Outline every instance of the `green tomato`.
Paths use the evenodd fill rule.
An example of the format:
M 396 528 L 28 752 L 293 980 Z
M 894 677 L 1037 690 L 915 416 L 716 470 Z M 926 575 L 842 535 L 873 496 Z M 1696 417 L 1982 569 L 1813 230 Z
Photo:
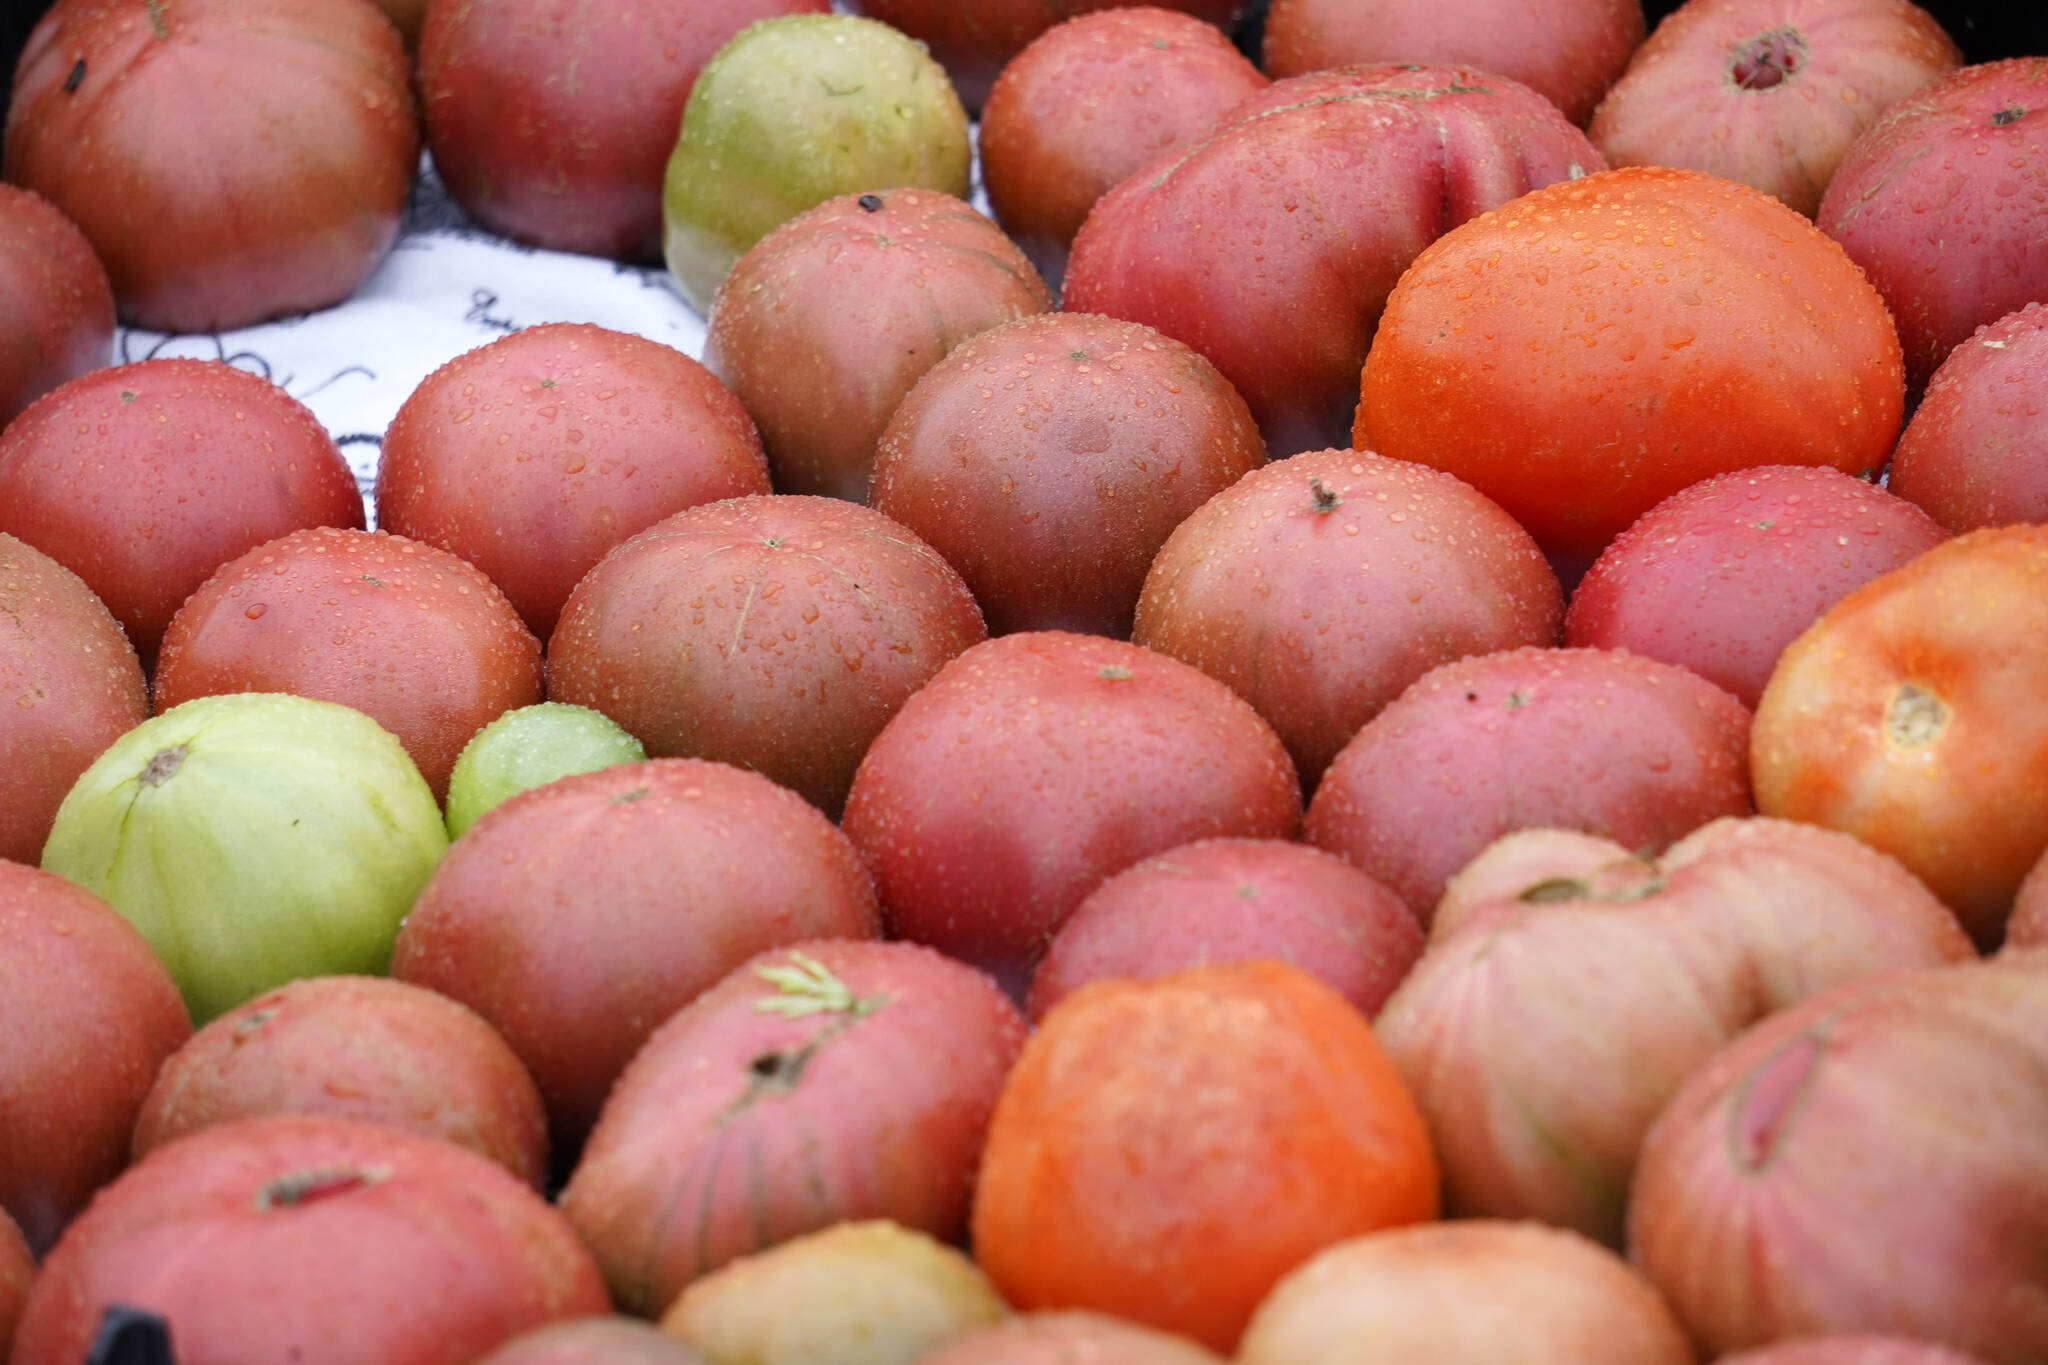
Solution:
M 759 21 L 742 30 L 703 67 L 685 107 L 663 188 L 666 261 L 693 307 L 706 314 L 716 290 L 740 255 L 781 222 L 836 195 L 906 186 L 933 188 L 965 198 L 970 188 L 969 124 L 964 109 L 942 67 L 914 40 L 879 21 L 843 14 L 797 14 Z
M 458 838 L 481 816 L 513 795 L 573 774 L 594 771 L 620 763 L 643 761 L 647 755 L 639 741 L 604 714 L 586 707 L 558 702 L 544 702 L 507 711 L 472 737 L 455 762 L 448 790 L 446 824 L 450 838 Z
M 60 807 L 43 855 L 43 867 L 100 894 L 140 930 L 175 979 L 197 1024 L 295 977 L 386 971 L 400 922 L 448 844 L 440 813 L 429 788 L 399 741 L 365 714 L 337 704 L 284 694 L 230 694 L 197 698 L 144 722 L 118 739 L 79 778 Z

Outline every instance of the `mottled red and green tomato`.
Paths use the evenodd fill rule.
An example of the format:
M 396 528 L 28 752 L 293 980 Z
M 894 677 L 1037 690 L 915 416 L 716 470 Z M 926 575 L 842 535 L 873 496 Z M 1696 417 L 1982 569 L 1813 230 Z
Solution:
M 839 195 L 781 224 L 740 257 L 711 303 L 704 363 L 736 392 L 759 426 L 777 492 L 866 500 L 877 442 L 891 415 L 916 380 L 964 340 L 988 328 L 1050 309 L 1053 299 L 1033 267 L 996 225 L 961 199 L 934 189 L 904 188 Z
M 1019 998 L 1051 936 L 1102 879 L 1154 854 L 1207 837 L 1293 838 L 1299 827 L 1301 799 L 1295 773 L 1280 739 L 1244 700 L 1191 666 L 1123 641 L 1061 632 L 1028 632 L 992 640 L 962 653 L 911 698 L 876 738 L 857 772 L 843 824 L 874 872 L 887 923 L 894 935 L 924 942 L 991 970 Z
M 530 326 L 451 360 L 430 374 L 401 406 L 383 439 L 376 490 L 378 528 L 440 547 L 476 565 L 505 593 L 535 636 L 547 638 L 573 586 L 615 545 L 676 511 L 715 500 L 771 490 L 760 439 L 741 403 L 700 364 L 674 348 L 637 336 L 579 323 Z
M 1039 36 L 1005 66 L 989 93 L 978 124 L 980 163 L 989 203 L 1004 229 L 1054 281 L 1062 277 L 1068 249 L 1094 203 L 1121 181 L 1157 158 L 1189 147 L 1210 131 L 1229 110 L 1270 83 L 1216 25 L 1175 10 L 1136 6 L 1095 11 L 1063 21 Z
M 1280 1281 L 1253 1318 L 1236 1359 L 1244 1365 L 1316 1365 L 1334 1359 L 1427 1360 L 1442 1365 L 1471 1365 L 1511 1359 L 1531 1365 L 1570 1365 L 1594 1359 L 1613 1365 L 1687 1365 L 1696 1358 L 1677 1319 L 1644 1277 L 1620 1257 L 1579 1235 L 1535 1223 L 1474 1219 L 1406 1227 L 1364 1235 L 1325 1250 Z
M 18 1226 L 32 1250 L 45 1252 L 97 1189 L 120 1173 L 128 1162 L 130 1132 L 160 1064 L 187 1040 L 192 1028 L 177 987 L 145 939 L 105 901 L 61 877 L 9 860 L 0 860 L 0 1116 L 0 1212 L 13 1220 L 0 1228 L 0 1243 Z M 0 1245 L 0 1266 L 10 1259 Z
M 461 751 L 452 770 L 444 806 L 450 839 L 459 838 L 477 819 L 512 796 L 566 776 L 644 760 L 647 756 L 641 743 L 608 717 L 590 708 L 558 702 L 543 702 L 505 712 L 476 733 Z
M 661 247 L 661 182 L 687 98 L 705 62 L 749 23 L 778 15 L 829 12 L 828 0 L 696 0 L 692 3 L 652 6 L 596 0 L 449 0 L 433 6 L 419 37 L 418 84 L 428 146 L 451 195 L 477 220 L 502 235 L 554 249 L 639 260 L 659 259 Z
M 911 531 L 881 513 L 836 499 L 769 494 L 704 506 L 668 518 L 619 548 L 578 585 L 549 644 L 549 696 L 600 710 L 637 737 L 652 756 L 709 758 L 750 768 L 794 789 L 836 819 L 862 756 L 890 716 L 949 659 L 987 636 L 979 608 L 957 572 Z
M 28 190 L 0 183 L 0 428 L 6 427 L 36 396 L 110 361 L 115 325 L 114 302 L 106 271 L 79 229 L 47 200 Z
M 1715 1356 L 1811 1333 L 1890 1333 L 1923 1338 L 1997 1365 L 2023 1365 L 2048 1351 L 2048 1271 L 2037 1251 L 2048 1234 L 2048 1151 L 2038 1139 L 2048 1120 L 2048 1090 L 2038 1079 L 2048 1067 L 2048 955 L 2023 953 L 1852 982 L 1771 1017 L 1745 1033 L 1692 1074 L 1650 1131 L 1631 1193 L 1629 1239 L 1635 1260 L 1655 1282 L 1705 1354 Z
M 1028 318 L 979 334 L 923 376 L 891 417 L 876 454 L 872 505 L 917 532 L 961 573 L 996 635 L 1023 630 L 1073 630 L 1126 638 L 1152 558 L 1185 517 L 1265 461 L 1265 447 L 1247 406 L 1214 366 L 1191 348 L 1146 326 L 1101 316 L 1063 312 Z
M 1224 838 L 1200 841 L 1146 859 L 1106 879 L 1081 902 L 1059 930 L 1033 976 L 1027 1005 L 1034 1021 L 1079 987 L 1100 978 L 1154 978 L 1188 967 L 1269 957 L 1286 961 L 1322 979 L 1366 1015 L 1374 1015 L 1423 952 L 1423 935 L 1414 915 L 1398 896 L 1334 855 L 1289 841 Z
M 1310 789 L 1356 731 L 1431 667 L 1470 655 L 1557 642 L 1565 606 L 1557 577 L 1533 539 L 1493 502 L 1454 477 L 1420 466 L 1347 449 L 1299 455 L 1259 469 L 1212 498 L 1178 527 L 1152 562 L 1138 606 L 1132 640 L 1198 666 L 1248 699 L 1281 735 Z
M 705 64 L 686 104 L 663 178 L 663 253 L 690 306 L 707 314 L 716 290 L 739 256 L 787 218 L 841 194 L 919 185 L 965 198 L 970 190 L 971 150 L 967 116 L 945 74 L 923 45 L 884 23 L 841 13 L 796 14 L 761 20 L 741 31 Z
M 399 31 L 370 0 L 182 0 L 141 4 L 128 0 L 65 0 L 48 11 L 21 54 L 6 122 L 4 177 L 45 196 L 80 227 L 107 269 L 123 320 L 167 332 L 221 331 L 337 303 L 354 292 L 392 246 L 420 155 L 410 65 Z
M 143 671 L 121 627 L 81 579 L 45 554 L 0 531 L 0 859 L 32 864 L 38 860 L 60 803 L 76 779 L 103 750 L 149 714 Z
M 1982 527 L 2048 520 L 2048 423 L 2041 418 L 2048 401 L 2048 305 L 2033 303 L 1984 327 L 1950 351 L 1931 379 L 1892 456 L 1887 485 L 1893 493 L 1924 508 L 1939 523 L 1957 533 Z
M 1971 959 L 1974 948 L 1949 910 L 1896 862 L 1845 835 L 1783 820 L 1717 820 L 1681 840 L 1659 860 L 1639 857 L 1620 844 L 1555 829 L 1527 829 L 1502 837 L 1460 871 L 1440 902 L 1429 949 L 1380 1014 L 1375 1027 L 1425 1113 L 1445 1174 L 1447 1203 L 1457 1213 L 1542 1220 L 1621 1247 L 1627 1191 L 1645 1131 L 1688 1074 L 1744 1027 L 1821 989 L 1866 975 Z
M 599 1272 L 561 1214 L 498 1164 L 452 1143 L 358 1120 L 285 1115 L 223 1123 L 156 1151 L 109 1186 L 47 1259 L 31 1292 L 16 1340 L 17 1360 L 83 1361 L 107 1305 L 119 1303 L 162 1315 L 181 1360 L 287 1360 L 316 1351 L 331 1365 L 466 1365 L 507 1338 L 551 1320 L 605 1312 L 608 1306 Z
M 689 1287 L 661 1317 L 661 1329 L 695 1348 L 709 1365 L 799 1365 L 828 1358 L 843 1365 L 910 1365 L 953 1337 L 1003 1319 L 1009 1310 L 985 1274 L 961 1250 L 885 1219 L 839 1223 L 731 1264 Z
M 184 359 L 157 359 L 93 371 L 44 395 L 0 434 L 0 529 L 34 545 L 79 575 L 121 623 L 146 664 L 153 659 L 173 613 L 216 569 L 250 548 L 298 529 L 322 525 L 361 528 L 365 512 L 355 479 L 334 441 L 308 409 L 275 384 L 224 363 Z
M 1204 141 L 1129 178 L 1100 200 L 1072 246 L 1063 307 L 1141 321 L 1190 345 L 1214 362 L 1250 405 L 1275 458 L 1349 443 L 1360 371 L 1390 291 L 1416 255 L 1446 230 L 1528 191 L 1606 165 L 1592 145 L 1543 97 L 1515 82 L 1461 67 L 1402 64 L 1319 72 L 1280 81 L 1242 103 Z
M 1518 828 L 1553 826 L 1603 835 L 1631 849 L 1658 851 L 1714 817 L 1752 812 L 1747 764 L 1750 712 L 1730 694 L 1685 669 L 1614 650 L 1524 648 L 1462 660 L 1433 669 L 1363 727 L 1332 763 L 1308 810 L 1308 841 L 1346 858 L 1396 891 L 1427 925 L 1449 878 L 1494 839 Z
M 912 944 L 822 940 L 759 955 L 735 969 L 654 1033 L 619 1079 L 559 1202 L 604 1267 L 615 1301 L 628 1311 L 657 1314 L 688 1286 L 737 1259 L 836 1223 L 881 1217 L 950 1242 L 963 1237 L 983 1136 L 998 1091 L 1028 1032 L 1024 1018 L 990 978 L 943 955 Z
M 1754 708 L 1784 648 L 1847 592 L 1948 539 L 1948 532 L 1913 504 L 1855 477 L 1825 467 L 1771 466 L 1716 475 L 1662 501 L 1608 545 L 1575 590 L 1564 622 L 1567 644 L 1623 650 L 1687 667 Z
M 1118 1365 L 1220 1365 L 1221 1358 L 1191 1339 L 1109 1315 L 1079 1310 L 1047 1310 L 1010 1315 L 1002 1321 L 961 1334 L 919 1359 L 918 1365 L 1078 1365 L 1082 1362 L 1114 1362 Z
M 692 1349 L 643 1320 L 614 1314 L 554 1323 L 523 1333 L 478 1360 L 474 1365 L 704 1365 L 703 1359 Z
M 981 110 L 1001 72 L 1040 35 L 1078 14 L 1126 7 L 1132 0 L 977 0 L 969 5 L 952 0 L 857 0 L 858 9 L 903 31 L 927 45 L 942 62 L 968 109 Z M 1156 0 L 1160 7 L 1182 12 L 1223 31 L 1230 30 L 1247 7 L 1246 0 Z
M 2048 294 L 2048 241 L 2035 228 L 2048 209 L 2048 56 L 2011 59 L 1963 68 L 1891 106 L 1849 150 L 1823 198 L 1816 221 L 1871 278 L 1897 322 L 1910 386 L 1921 387 L 1949 353 L 1978 328 Z
M 1962 56 L 1936 19 L 1910 0 L 1689 0 L 1662 20 L 1594 113 L 1587 133 L 1613 166 L 1656 165 L 1697 169 L 1750 184 L 1811 218 L 1850 144 L 1891 104 L 1950 73 Z
M 151 686 L 160 712 L 197 697 L 239 692 L 287 692 L 355 707 L 398 736 L 439 800 L 459 752 L 477 730 L 506 711 L 542 700 L 540 644 L 482 572 L 452 553 L 390 533 L 320 527 L 288 535 L 254 548 L 215 572 L 187 601 L 170 623 Z
M 214 1019 L 163 1062 L 135 1123 L 132 1146 L 135 1158 L 213 1124 L 264 1114 L 294 1113 L 379 1122 L 469 1147 L 539 1189 L 547 1176 L 547 1127 L 540 1097 L 515 1053 L 480 1017 L 449 997 L 384 977 L 322 976 L 293 981 Z
M 2048 683 L 2048 599 L 2038 588 L 2048 569 L 2048 525 L 2021 525 L 1968 532 L 1863 585 L 1843 599 L 1785 650 L 1758 707 L 1750 757 L 1758 805 L 1763 812 L 1843 830 L 1898 858 L 1950 905 L 1982 946 L 1997 944 L 2020 881 L 2048 847 L 2048 715 L 2038 702 Z
M 1465 66 L 1519 81 L 1558 106 L 1572 124 L 1583 126 L 1643 39 L 1646 26 L 1642 0 L 1448 0 L 1430 5 L 1400 0 L 1273 0 L 1264 26 L 1263 67 L 1277 79 L 1337 66 L 1391 62 L 1421 62 Z
M 143 722 L 116 741 L 81 776 L 60 808 L 43 855 L 43 866 L 101 895 L 140 930 L 174 978 L 199 1023 L 299 976 L 385 972 L 397 927 L 448 844 L 439 807 L 399 740 L 363 713 L 341 705 L 287 694 L 240 693 L 193 700 Z
M 501 1032 L 532 1074 L 548 1107 L 559 1155 L 570 1158 L 597 1115 L 612 1082 L 656 1027 L 748 957 L 776 946 L 816 937 L 873 937 L 880 921 L 866 871 L 848 840 L 812 806 L 757 774 L 698 760 L 658 759 L 569 777 L 520 794 L 492 810 L 452 846 L 416 899 L 397 938 L 392 974 L 466 1003 Z

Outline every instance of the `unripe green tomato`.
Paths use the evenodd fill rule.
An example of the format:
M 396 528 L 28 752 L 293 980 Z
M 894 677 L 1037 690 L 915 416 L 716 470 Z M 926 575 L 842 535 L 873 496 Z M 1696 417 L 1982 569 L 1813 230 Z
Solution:
M 964 199 L 971 192 L 968 117 L 942 67 L 914 40 L 878 21 L 842 14 L 798 14 L 758 21 L 740 32 L 704 66 L 687 102 L 663 187 L 666 262 L 692 306 L 706 314 L 717 287 L 742 253 L 784 220 L 836 195 L 906 186 L 938 189 Z
M 82 774 L 61 805 L 43 854 L 43 867 L 102 896 L 135 925 L 167 967 L 199 1024 L 256 995 L 297 977 L 386 971 L 400 922 L 447 846 L 446 832 L 433 794 L 398 740 L 369 717 L 346 706 L 287 694 L 210 695 L 179 705 L 126 732 Z
M 591 708 L 559 702 L 544 702 L 509 710 L 479 730 L 460 753 L 452 770 L 447 799 L 446 823 L 450 839 L 458 838 L 483 815 L 513 795 L 563 777 L 647 758 L 641 742 L 605 715 Z

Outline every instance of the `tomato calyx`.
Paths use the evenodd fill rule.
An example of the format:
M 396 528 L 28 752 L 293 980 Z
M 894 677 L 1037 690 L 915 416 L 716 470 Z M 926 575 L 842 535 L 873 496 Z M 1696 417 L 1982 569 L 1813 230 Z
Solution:
M 1342 502 L 1341 497 L 1318 477 L 1310 479 L 1311 501 L 1311 510 L 1318 514 L 1326 514 L 1335 510 Z
M 179 772 L 189 752 L 188 746 L 180 744 L 157 752 L 140 773 L 139 779 L 145 786 L 160 787 Z
M 1896 749 L 1922 749 L 1937 740 L 1946 729 L 1952 714 L 1951 710 L 1938 695 L 1910 681 L 1902 683 L 1894 693 L 1886 712 L 1885 731 L 1888 740 Z
M 1807 63 L 1808 47 L 1803 35 L 1789 25 L 1765 32 L 1730 50 L 1729 79 L 1737 89 L 1760 93 L 1778 88 L 1800 72 Z

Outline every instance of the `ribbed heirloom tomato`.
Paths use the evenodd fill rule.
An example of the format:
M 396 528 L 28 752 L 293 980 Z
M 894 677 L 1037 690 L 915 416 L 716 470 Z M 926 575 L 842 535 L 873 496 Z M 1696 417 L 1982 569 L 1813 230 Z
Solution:
M 1556 559 L 1578 568 L 1656 502 L 1714 473 L 1766 464 L 1828 465 L 1852 474 L 1881 468 L 1899 429 L 1905 392 L 1900 344 L 1880 296 L 1843 251 L 1794 210 L 1756 190 L 1703 173 L 1642 167 L 1600 173 L 1538 190 L 1448 232 L 1420 255 L 1392 293 L 1363 370 L 1353 445 L 1444 469 L 1475 485 L 1519 520 Z

